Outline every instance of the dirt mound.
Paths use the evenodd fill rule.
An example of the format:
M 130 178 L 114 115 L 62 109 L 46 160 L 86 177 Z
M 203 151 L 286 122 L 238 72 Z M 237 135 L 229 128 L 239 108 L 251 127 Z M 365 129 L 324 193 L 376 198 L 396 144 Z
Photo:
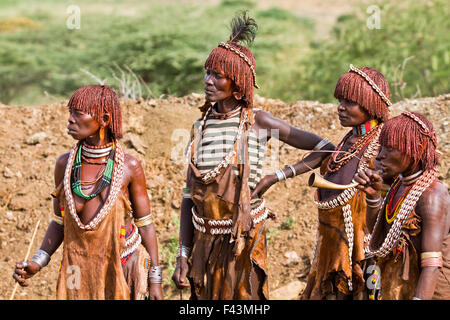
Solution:
M 3 121 L 3 126 L 0 130 L 0 254 L 0 299 L 8 299 L 14 285 L 11 275 L 14 263 L 24 258 L 36 220 L 41 219 L 41 225 L 32 252 L 38 248 L 53 214 L 50 193 L 53 188 L 53 171 L 56 158 L 70 149 L 74 142 L 66 133 L 67 113 L 66 102 L 45 105 L 24 107 L 0 105 L 0 117 Z M 178 235 L 181 189 L 184 185 L 186 165 L 180 159 L 191 124 L 201 115 L 197 108 L 203 101 L 201 95 L 193 94 L 185 97 L 156 100 L 122 101 L 125 134 L 122 141 L 127 151 L 140 159 L 146 172 L 147 185 L 156 219 L 161 261 L 166 268 L 164 272 L 164 287 L 166 298 L 179 299 L 179 293 L 171 284 L 171 268 L 174 258 Z M 304 282 L 310 265 L 310 257 L 315 237 L 317 214 L 311 200 L 314 190 L 306 186 L 308 174 L 278 184 L 269 191 L 266 197 L 268 205 L 278 214 L 278 220 L 267 222 L 268 238 L 269 286 L 272 290 L 298 280 Z M 336 105 L 308 101 L 301 101 L 291 104 L 257 97 L 255 104 L 301 129 L 314 132 L 337 143 L 347 131 L 340 126 L 336 116 Z M 404 110 L 417 111 L 426 115 L 433 123 L 438 134 L 439 148 L 445 153 L 441 160 L 441 180 L 448 183 L 450 177 L 448 149 L 450 94 L 437 97 L 403 101 L 393 106 L 391 114 L 395 115 Z M 30 288 L 20 288 L 16 294 L 16 299 L 54 299 L 57 274 L 62 251 L 61 247 L 53 256 L 49 266 L 33 279 Z M 304 153 L 282 143 L 277 144 L 273 141 L 270 148 L 279 147 L 279 166 L 298 161 Z M 274 168 L 267 166 L 265 172 L 273 172 Z

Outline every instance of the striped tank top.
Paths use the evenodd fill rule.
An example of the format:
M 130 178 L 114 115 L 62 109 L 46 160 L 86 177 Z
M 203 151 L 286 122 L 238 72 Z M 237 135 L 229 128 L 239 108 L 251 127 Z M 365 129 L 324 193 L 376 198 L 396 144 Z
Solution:
M 198 143 L 195 157 L 196 161 L 195 164 L 197 168 L 202 174 L 216 167 L 220 163 L 233 147 L 238 131 L 240 120 L 241 108 L 240 108 L 228 114 L 226 119 L 220 119 L 214 112 L 209 114 L 205 122 L 203 134 Z M 249 130 L 248 135 L 248 145 L 250 168 L 250 172 L 248 184 L 252 191 L 260 181 L 262 174 L 262 169 L 266 147 L 266 138 L 259 138 L 254 130 Z M 195 128 L 201 127 L 201 120 L 197 120 L 194 124 Z M 233 166 L 234 173 L 239 176 L 239 172 L 236 166 Z M 242 152 L 238 152 L 238 160 L 243 159 Z M 254 108 L 253 117 L 259 109 Z M 247 137 L 244 133 L 241 138 Z M 199 132 L 199 130 L 194 131 Z

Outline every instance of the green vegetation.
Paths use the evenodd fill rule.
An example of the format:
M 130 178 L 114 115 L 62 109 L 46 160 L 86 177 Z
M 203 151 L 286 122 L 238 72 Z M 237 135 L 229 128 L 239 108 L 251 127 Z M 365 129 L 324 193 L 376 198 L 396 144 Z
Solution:
M 267 243 L 270 244 L 274 241 L 278 233 L 279 233 L 279 229 L 275 227 L 268 227 L 266 233 L 266 235 Z
M 257 81 L 261 88 L 257 93 L 262 96 L 290 101 L 305 99 L 333 102 L 334 86 L 339 76 L 348 69 L 350 62 L 357 66 L 369 65 L 383 72 L 391 84 L 394 101 L 404 97 L 437 95 L 449 91 L 449 33 L 448 6 L 445 0 L 425 1 L 406 0 L 400 5 L 395 1 L 381 2 L 381 29 L 370 30 L 366 25 L 368 14 L 365 7 L 358 8 L 355 14 L 340 17 L 328 39 L 314 39 L 315 21 L 279 8 L 260 9 L 255 1 L 224 0 L 218 4 L 197 1 L 176 3 L 172 1 L 107 0 L 99 4 L 86 0 L 71 1 L 67 0 L 2 0 L 0 4 L 0 102 L 7 104 L 39 104 L 57 99 L 66 99 L 80 86 L 101 81 L 116 88 L 122 96 L 141 96 L 182 95 L 203 91 L 203 64 L 210 51 L 220 42 L 227 39 L 229 19 L 239 10 L 248 10 L 258 23 L 259 31 L 252 48 L 257 60 Z M 72 30 L 65 27 L 68 17 L 67 8 L 75 3 L 81 10 L 81 28 Z
M 295 224 L 295 220 L 293 216 L 289 216 L 291 217 L 286 218 L 284 222 L 281 225 L 281 229 L 284 230 L 292 230 L 294 228 Z
M 168 241 L 161 246 L 161 257 L 167 265 L 164 272 L 165 276 L 163 279 L 163 284 L 171 287 L 174 289 L 176 288 L 174 284 L 171 279 L 171 278 L 176 266 L 176 257 L 177 251 L 179 244 L 179 240 L 176 236 L 171 236 Z
M 298 91 L 303 99 L 317 99 L 323 101 L 334 101 L 333 94 L 336 81 L 343 72 L 348 70 L 350 62 L 356 66 L 370 66 L 381 71 L 387 77 L 391 90 L 391 100 L 396 101 L 406 98 L 421 96 L 433 96 L 449 92 L 450 56 L 449 48 L 450 40 L 450 26 L 448 2 L 443 0 L 427 1 L 406 0 L 401 2 L 395 1 L 379 1 L 381 29 L 368 29 L 366 22 L 370 15 L 366 11 L 367 7 L 361 7 L 356 14 L 341 16 L 333 29 L 329 40 L 313 42 L 311 51 L 302 61 L 299 68 L 295 70 L 291 74 L 292 79 L 296 79 Z
M 36 98 L 44 92 L 56 97 L 67 97 L 80 86 L 105 80 L 106 84 L 119 88 L 123 77 L 136 75 L 137 82 L 146 84 L 150 90 L 142 89 L 144 97 L 150 94 L 157 96 L 164 94 L 183 95 L 193 92 L 202 92 L 204 70 L 203 65 L 209 53 L 219 42 L 227 39 L 229 35 L 228 23 L 238 10 L 249 10 L 261 27 L 253 48 L 257 57 L 262 61 L 257 66 L 259 84 L 266 89 L 265 94 L 280 91 L 280 75 L 273 74 L 277 69 L 286 72 L 295 66 L 296 60 L 285 63 L 291 53 L 297 51 L 301 44 L 289 34 L 293 31 L 311 36 L 313 32 L 313 23 L 307 19 L 298 18 L 287 12 L 278 9 L 254 10 L 254 2 L 225 1 L 217 6 L 186 4 L 178 4 L 153 1 L 142 3 L 135 1 L 109 1 L 101 7 L 86 1 L 77 1 L 81 12 L 81 29 L 70 30 L 65 25 L 69 16 L 66 12 L 67 7 L 74 3 L 65 0 L 59 2 L 44 0 L 37 7 L 30 1 L 9 1 L 0 5 L 0 85 L 3 89 L 0 94 L 0 101 L 4 103 L 36 103 Z M 12 18 L 17 19 L 19 14 L 25 16 L 32 28 L 23 23 L 14 30 Z M 126 7 L 133 7 L 137 9 L 131 14 L 126 11 Z M 107 8 L 121 8 L 111 12 Z M 3 12 L 2 7 L 11 9 Z

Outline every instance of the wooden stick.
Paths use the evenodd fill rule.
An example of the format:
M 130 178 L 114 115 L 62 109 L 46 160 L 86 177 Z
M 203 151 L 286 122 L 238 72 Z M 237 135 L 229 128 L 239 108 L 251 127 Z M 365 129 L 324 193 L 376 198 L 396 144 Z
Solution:
M 34 240 L 37 233 L 38 228 L 40 223 L 40 220 L 38 220 L 33 233 L 32 236 L 24 261 L 27 261 L 29 257 Z M 17 281 L 16 283 L 12 293 L 10 297 L 10 300 L 13 300 L 14 296 L 19 284 Z

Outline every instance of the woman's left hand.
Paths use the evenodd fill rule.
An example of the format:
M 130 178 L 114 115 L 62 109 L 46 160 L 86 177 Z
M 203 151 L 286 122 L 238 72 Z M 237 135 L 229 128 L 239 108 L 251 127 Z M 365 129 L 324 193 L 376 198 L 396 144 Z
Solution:
M 355 187 L 360 190 L 366 193 L 369 198 L 377 198 L 380 196 L 380 192 L 382 185 L 383 180 L 379 173 L 373 170 L 369 169 L 365 169 L 356 173 L 354 177 L 354 181 L 360 183 Z
M 271 174 L 264 176 L 257 185 L 253 191 L 251 195 L 251 198 L 260 197 L 273 185 L 277 182 L 278 182 L 278 177 L 274 174 Z
M 161 284 L 155 284 L 151 283 L 150 286 L 149 290 L 150 300 L 162 300 L 164 299 L 162 289 Z

